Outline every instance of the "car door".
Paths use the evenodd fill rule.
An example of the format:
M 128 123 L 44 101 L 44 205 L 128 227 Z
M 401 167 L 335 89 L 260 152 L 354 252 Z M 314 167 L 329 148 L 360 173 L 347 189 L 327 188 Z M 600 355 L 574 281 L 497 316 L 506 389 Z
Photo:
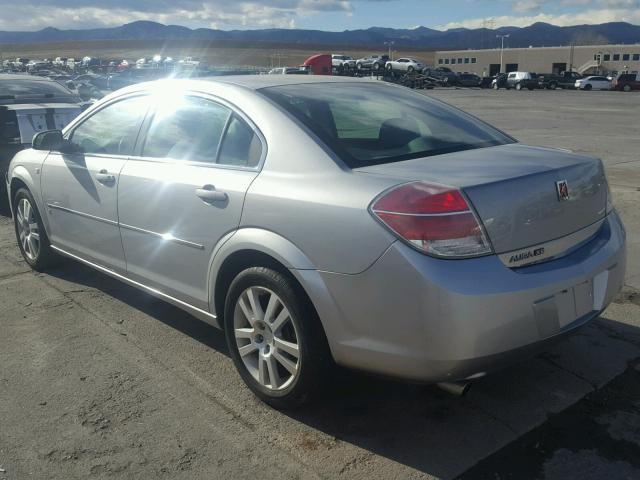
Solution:
M 68 154 L 53 152 L 48 155 L 42 167 L 41 189 L 48 214 L 52 244 L 72 254 L 118 272 L 124 272 L 126 267 L 118 225 L 117 194 L 120 170 L 133 149 L 148 106 L 147 96 L 132 96 L 112 101 L 91 114 L 64 134 L 78 149 L 78 153 Z
M 127 162 L 121 173 L 118 202 L 122 240 L 127 261 L 127 273 L 130 278 L 201 309 L 207 309 L 209 297 L 208 282 L 209 268 L 214 248 L 223 237 L 238 228 L 246 191 L 257 174 L 264 149 L 262 137 L 246 118 L 227 104 L 209 97 L 188 94 L 159 100 L 148 126 L 143 129 L 138 155 Z
M 606 78 L 602 77 L 595 77 L 592 82 L 594 89 L 604 89 L 609 87 L 609 82 Z

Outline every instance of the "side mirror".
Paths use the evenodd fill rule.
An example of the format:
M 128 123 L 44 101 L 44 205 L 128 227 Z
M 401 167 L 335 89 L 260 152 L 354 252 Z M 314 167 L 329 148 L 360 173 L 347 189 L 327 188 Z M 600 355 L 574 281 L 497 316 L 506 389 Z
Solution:
M 32 148 L 35 150 L 41 150 L 50 151 L 59 148 L 64 141 L 64 139 L 61 130 L 49 130 L 40 132 L 34 135 L 32 142 Z
M 72 154 L 81 153 L 82 150 L 79 146 L 64 138 L 60 130 L 49 130 L 47 131 L 39 132 L 34 137 L 32 143 L 32 148 L 35 150 L 52 151 L 58 151 L 64 154 Z

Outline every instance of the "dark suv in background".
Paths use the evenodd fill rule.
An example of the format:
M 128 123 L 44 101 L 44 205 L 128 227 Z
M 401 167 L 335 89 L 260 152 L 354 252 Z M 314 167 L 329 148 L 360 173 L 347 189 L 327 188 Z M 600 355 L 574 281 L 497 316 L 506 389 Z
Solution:
M 0 74 L 0 211 L 7 202 L 5 178 L 9 163 L 15 154 L 24 148 L 30 147 L 33 136 L 40 131 L 56 129 L 61 130 L 77 116 L 85 106 L 79 97 L 60 84 L 47 78 L 20 74 L 16 75 Z
M 640 73 L 625 73 L 620 75 L 614 80 L 613 89 L 619 91 L 629 92 L 633 90 L 640 90 Z

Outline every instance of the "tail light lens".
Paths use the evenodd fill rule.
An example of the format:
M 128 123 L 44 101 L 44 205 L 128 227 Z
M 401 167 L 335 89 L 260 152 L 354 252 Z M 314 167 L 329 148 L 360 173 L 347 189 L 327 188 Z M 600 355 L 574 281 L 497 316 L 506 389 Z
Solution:
M 449 258 L 478 256 L 492 253 L 491 247 L 480 224 L 465 198 L 458 189 L 450 187 L 422 182 L 414 182 L 399 186 L 385 193 L 374 202 L 370 209 L 372 214 L 397 235 L 414 247 L 430 255 Z

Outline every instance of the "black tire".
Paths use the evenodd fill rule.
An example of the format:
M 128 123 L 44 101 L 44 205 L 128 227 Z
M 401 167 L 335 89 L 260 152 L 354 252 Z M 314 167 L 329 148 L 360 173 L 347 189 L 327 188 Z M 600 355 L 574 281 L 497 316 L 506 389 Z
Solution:
M 591 84 L 586 84 L 583 88 L 583 90 L 590 91 L 591 91 L 593 87 L 592 86 Z
M 372 67 L 374 71 L 378 71 L 380 68 L 381 67 L 379 63 L 378 62 L 374 62 L 376 63 L 373 63 Z
M 42 220 L 33 197 L 29 190 L 25 188 L 20 188 L 13 197 L 12 203 L 14 223 L 14 228 L 18 245 L 21 253 L 26 262 L 35 270 L 40 271 L 56 264 L 60 258 L 51 248 L 49 240 L 43 225 Z M 21 229 L 18 212 L 20 205 L 22 201 L 26 201 L 33 210 L 33 214 L 39 238 L 38 242 L 39 246 L 37 254 L 29 254 L 25 249 L 21 236 L 20 229 Z M 23 228 L 27 228 L 23 220 Z
M 413 66 L 409 66 L 407 69 L 407 73 L 413 73 L 415 69 Z
M 388 72 L 392 72 L 393 70 L 393 66 L 390 64 L 389 63 L 386 67 L 386 69 Z
M 288 409 L 297 407 L 312 400 L 315 395 L 322 390 L 329 370 L 333 364 L 324 332 L 316 313 L 306 295 L 294 281 L 277 271 L 263 267 L 251 267 L 239 273 L 231 283 L 225 300 L 224 319 L 225 333 L 229 350 L 233 361 L 243 381 L 256 396 L 266 403 L 277 409 Z M 242 312 L 239 302 L 240 297 L 251 288 L 269 291 L 276 294 L 284 307 L 288 310 L 291 323 L 289 333 L 293 332 L 298 348 L 297 372 L 284 388 L 274 390 L 261 384 L 249 370 L 240 354 L 235 332 L 237 322 L 247 318 Z M 261 354 L 269 355 L 276 352 L 276 347 L 271 345 L 272 350 L 257 350 L 257 363 L 261 362 Z M 266 320 L 262 324 L 250 329 L 254 332 L 264 331 L 265 324 L 269 325 Z M 276 332 L 269 329 L 272 339 Z M 286 373 L 279 363 L 280 373 Z M 261 299 L 258 303 L 265 302 L 269 299 Z M 262 305 L 262 311 L 266 311 L 266 305 Z M 271 385 L 273 381 L 269 373 Z M 261 337 L 261 342 L 267 341 Z M 253 340 L 246 340 L 252 344 Z M 287 357 L 291 360 L 296 357 Z

